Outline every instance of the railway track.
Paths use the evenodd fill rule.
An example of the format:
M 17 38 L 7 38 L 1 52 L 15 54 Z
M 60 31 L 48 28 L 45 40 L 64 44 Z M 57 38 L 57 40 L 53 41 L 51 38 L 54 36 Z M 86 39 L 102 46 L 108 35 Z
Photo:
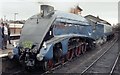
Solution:
M 102 59 L 102 58 L 106 53 L 107 55 L 107 53 L 114 45 L 118 40 L 117 38 L 114 42 L 115 43 L 111 43 L 113 44 L 102 54 L 92 63 L 85 69 L 82 71 L 81 75 L 83 75 L 87 73 L 88 73 L 89 70 L 101 59 Z M 116 64 L 118 60 L 119 55 L 120 57 L 120 51 L 119 54 L 118 54 L 116 59 L 109 73 L 109 75 L 111 75 L 113 72 Z
M 117 63 L 120 56 L 120 51 L 119 54 L 118 54 L 113 66 L 112 67 L 112 68 L 109 75 L 113 75 L 114 73 L 115 68 Z

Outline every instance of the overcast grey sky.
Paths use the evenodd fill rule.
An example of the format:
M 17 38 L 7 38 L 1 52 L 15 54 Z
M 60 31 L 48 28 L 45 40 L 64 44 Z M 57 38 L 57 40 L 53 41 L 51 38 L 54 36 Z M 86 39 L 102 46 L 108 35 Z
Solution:
M 106 20 L 112 24 L 115 23 L 117 23 L 118 19 L 118 0 L 65 0 L 67 1 L 63 0 L 43 0 L 45 1 L 41 0 L 8 0 L 10 1 L 6 0 L 0 0 L 0 18 L 3 18 L 4 14 L 5 15 L 7 19 L 13 19 L 15 11 L 16 12 L 18 13 L 17 18 L 17 19 L 21 20 L 19 19 L 25 19 L 25 20 L 31 16 L 35 14 L 39 13 L 39 4 L 36 2 L 41 2 L 41 4 L 48 4 L 54 6 L 56 10 L 59 10 L 67 12 L 69 11 L 68 9 L 72 7 L 76 7 L 74 6 L 76 5 L 80 4 L 79 5 L 83 10 L 82 15 L 84 16 L 90 14 L 95 15 L 93 16 L 98 16 L 103 19 Z

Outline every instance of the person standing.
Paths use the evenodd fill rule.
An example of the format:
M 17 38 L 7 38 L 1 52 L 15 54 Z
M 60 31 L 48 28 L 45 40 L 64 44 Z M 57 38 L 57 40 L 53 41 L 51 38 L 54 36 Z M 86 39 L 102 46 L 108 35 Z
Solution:
M 10 31 L 9 24 L 5 23 L 6 27 L 7 25 L 8 33 L 8 41 L 10 45 L 11 43 L 10 38 L 10 34 L 11 32 Z
M 6 24 L 3 24 L 2 30 L 3 36 L 3 49 L 7 49 L 7 45 L 8 35 L 8 29 Z
M 2 25 L 0 23 L 0 49 L 1 51 L 3 46 L 1 45 L 3 45 L 2 42 L 3 41 L 2 34 Z

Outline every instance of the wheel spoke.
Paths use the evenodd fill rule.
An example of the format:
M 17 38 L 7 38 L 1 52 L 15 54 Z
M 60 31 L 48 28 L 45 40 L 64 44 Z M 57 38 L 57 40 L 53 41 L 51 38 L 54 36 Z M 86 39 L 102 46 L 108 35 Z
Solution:
M 76 55 L 78 58 L 79 54 L 79 47 L 76 47 L 75 53 L 75 57 Z
M 73 57 L 73 50 L 72 49 L 68 51 L 67 55 L 67 59 L 68 61 L 72 59 Z
M 78 47 L 79 52 L 79 56 L 81 53 L 81 46 Z
M 84 43 L 81 48 L 83 55 L 86 51 L 86 45 Z
M 81 53 L 81 46 L 77 47 L 77 55 L 78 57 Z
M 54 61 L 50 60 L 48 62 L 48 69 L 52 69 L 53 67 L 53 62 Z

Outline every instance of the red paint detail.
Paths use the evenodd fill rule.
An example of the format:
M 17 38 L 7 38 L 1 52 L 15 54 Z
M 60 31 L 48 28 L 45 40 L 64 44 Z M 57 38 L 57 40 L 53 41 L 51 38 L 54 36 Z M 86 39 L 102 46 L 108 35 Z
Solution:
M 67 56 L 67 60 L 71 60 L 73 57 L 73 50 L 71 49 L 72 50 L 68 50 Z
M 51 60 L 50 60 L 46 63 L 48 63 L 47 67 L 48 65 L 48 69 L 52 69 L 53 67 L 53 61 Z

